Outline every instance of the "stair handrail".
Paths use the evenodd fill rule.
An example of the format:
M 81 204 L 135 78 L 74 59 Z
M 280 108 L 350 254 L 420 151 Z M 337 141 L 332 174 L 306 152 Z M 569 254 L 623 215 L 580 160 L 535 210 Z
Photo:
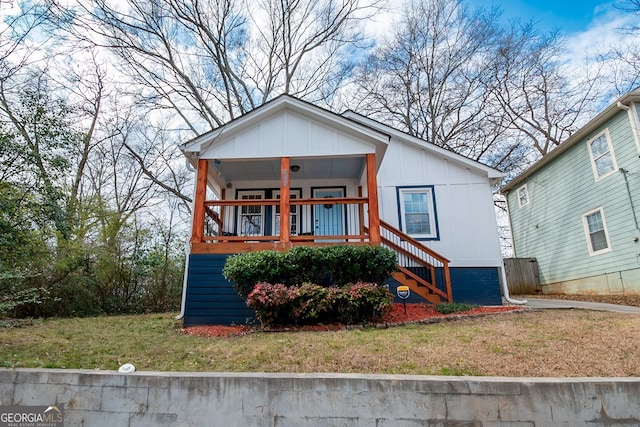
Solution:
M 410 243 L 417 248 L 443 263 L 449 264 L 450 260 L 438 253 L 429 248 L 418 241 L 412 237 L 406 234 L 393 226 L 382 220 L 381 219 L 380 223 L 383 228 L 402 239 L 402 240 Z
M 408 250 L 408 249 L 396 244 L 385 236 L 382 236 L 382 243 L 388 246 L 400 255 L 404 256 L 421 265 L 432 270 L 436 267 L 427 259 L 429 257 L 437 261 L 442 265 L 444 276 L 446 297 L 449 302 L 453 302 L 452 295 L 449 265 L 449 259 L 427 247 L 418 241 L 384 221 L 380 221 L 381 228 L 396 236 L 400 241 L 405 242 L 416 250 L 421 255 L 426 253 L 427 257 L 421 256 Z M 435 282 L 436 282 L 435 274 L 432 274 L 433 287 L 437 289 Z

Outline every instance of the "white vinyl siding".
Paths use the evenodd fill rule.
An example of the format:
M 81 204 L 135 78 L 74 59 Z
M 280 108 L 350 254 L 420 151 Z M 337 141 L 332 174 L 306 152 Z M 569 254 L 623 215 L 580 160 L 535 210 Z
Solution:
M 522 207 L 528 204 L 529 204 L 529 196 L 527 186 L 527 184 L 522 185 L 524 186 L 519 187 L 517 191 L 519 208 L 520 207 Z
M 590 255 L 595 255 L 611 251 L 604 215 L 602 208 L 584 214 L 582 218 Z
M 403 231 L 407 234 L 415 238 L 437 238 L 437 230 L 435 216 L 433 188 L 409 188 L 399 189 L 400 201 L 400 207 Z
M 613 173 L 617 170 L 617 166 L 608 129 L 605 130 L 588 141 L 589 153 L 591 158 L 593 171 L 596 181 L 605 177 Z

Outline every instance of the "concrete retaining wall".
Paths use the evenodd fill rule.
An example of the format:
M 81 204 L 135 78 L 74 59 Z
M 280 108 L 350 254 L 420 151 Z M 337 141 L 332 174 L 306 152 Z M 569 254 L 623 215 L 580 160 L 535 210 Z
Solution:
M 638 426 L 640 418 L 640 378 L 590 379 L 523 379 L 480 377 L 447 377 L 384 375 L 199 373 L 170 373 L 138 372 L 130 374 L 85 370 L 0 370 L 0 405 L 64 405 L 65 426 L 221 426 L 225 427 L 246 426 L 355 426 L 359 427 L 470 426 L 572 426 L 589 424 L 595 426 Z

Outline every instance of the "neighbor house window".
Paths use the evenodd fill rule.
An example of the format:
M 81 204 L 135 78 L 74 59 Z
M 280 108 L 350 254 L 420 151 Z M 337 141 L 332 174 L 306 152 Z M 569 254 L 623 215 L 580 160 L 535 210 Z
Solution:
M 589 212 L 583 215 L 583 223 L 587 240 L 590 255 L 594 255 L 610 251 L 610 244 L 603 211 L 601 207 L 599 209 Z
M 529 203 L 529 198 L 527 186 L 526 184 L 517 189 L 518 201 L 519 207 L 523 207 Z
M 437 239 L 438 235 L 437 222 L 435 208 L 435 199 L 433 187 L 427 187 L 403 188 L 398 188 L 399 200 L 400 205 L 401 225 L 403 231 L 412 237 L 426 239 Z
M 593 170 L 596 180 L 598 180 L 616 171 L 617 167 L 608 130 L 605 130 L 594 138 L 588 141 L 589 151 L 592 163 Z

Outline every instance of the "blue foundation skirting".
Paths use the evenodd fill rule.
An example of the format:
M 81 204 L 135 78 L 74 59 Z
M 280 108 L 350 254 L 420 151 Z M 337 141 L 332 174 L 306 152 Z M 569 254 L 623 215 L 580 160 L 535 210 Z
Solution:
M 189 258 L 189 262 L 185 308 L 183 323 L 185 327 L 203 325 L 233 325 L 255 323 L 255 312 L 238 296 L 233 288 L 233 284 L 224 278 L 222 271 L 228 255 L 222 254 L 191 254 Z M 499 281 L 499 269 L 495 267 L 458 267 L 449 269 L 452 285 L 453 301 L 459 303 L 465 302 L 480 305 L 501 305 L 502 301 Z M 396 295 L 396 287 L 400 284 L 390 277 L 385 283 L 389 285 L 390 290 Z M 413 293 L 406 303 L 418 303 L 426 301 Z M 441 269 L 435 273 L 441 277 Z M 396 302 L 403 301 L 396 296 Z

